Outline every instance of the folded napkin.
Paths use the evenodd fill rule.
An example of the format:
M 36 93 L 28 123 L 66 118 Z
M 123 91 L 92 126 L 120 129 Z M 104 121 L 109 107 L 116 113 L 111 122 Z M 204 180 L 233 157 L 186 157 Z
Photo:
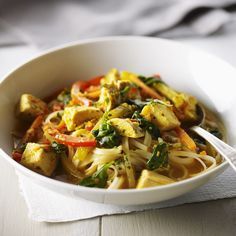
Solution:
M 229 167 L 223 174 L 207 184 L 191 192 L 174 199 L 159 203 L 137 206 L 119 206 L 96 203 L 82 199 L 75 199 L 58 194 L 35 184 L 29 179 L 17 172 L 19 178 L 19 182 L 22 195 L 25 199 L 29 212 L 29 217 L 35 221 L 56 222 L 63 222 L 87 219 L 105 215 L 122 214 L 141 211 L 170 207 L 188 203 L 199 202 L 218 199 L 236 197 L 236 173 Z
M 13 25 L 26 35 L 18 41 L 23 43 L 26 37 L 41 48 L 45 48 L 67 42 L 83 38 L 88 38 L 100 36 L 117 35 L 138 35 L 172 37 L 179 37 L 201 35 L 208 35 L 215 32 L 227 23 L 232 21 L 234 15 L 236 15 L 236 9 L 232 6 L 236 4 L 236 0 L 193 0 L 189 1 L 185 0 L 119 0 L 98 0 L 92 0 L 86 1 L 82 0 L 74 1 L 75 0 L 48 1 L 44 0 L 40 1 L 24 0 L 20 1 L 14 0 L 11 0 L 2 2 L 0 10 L 0 19 L 3 19 Z M 0 31 L 0 45 L 12 40 L 11 31 Z

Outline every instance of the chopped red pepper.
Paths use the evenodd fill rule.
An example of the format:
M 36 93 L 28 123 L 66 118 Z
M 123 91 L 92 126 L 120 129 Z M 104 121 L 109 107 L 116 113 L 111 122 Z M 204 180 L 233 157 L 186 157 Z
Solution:
M 64 134 L 56 134 L 55 137 L 54 137 L 57 142 L 62 144 L 77 147 L 95 147 L 96 145 L 96 140 L 94 139 L 89 139 L 85 137 L 76 137 Z
M 91 138 L 83 137 L 76 137 L 69 135 L 60 133 L 58 130 L 54 129 L 49 129 L 48 132 L 49 135 L 52 136 L 55 141 L 62 144 L 70 146 L 79 147 L 95 147 L 96 145 L 96 140 Z
M 105 76 L 103 75 L 99 76 L 98 76 L 91 79 L 87 81 L 89 84 L 89 86 L 96 86 L 100 85 L 101 79 Z
M 79 104 L 83 105 L 88 106 L 92 105 L 92 101 L 84 96 L 82 93 L 86 91 L 90 86 L 96 86 L 100 85 L 100 82 L 103 77 L 104 76 L 98 76 L 94 78 L 93 78 L 88 81 L 78 81 L 73 84 L 71 90 L 72 102 L 75 104 Z
M 13 159 L 18 162 L 20 162 L 22 157 L 22 153 L 21 153 L 17 151 L 13 151 L 12 154 Z

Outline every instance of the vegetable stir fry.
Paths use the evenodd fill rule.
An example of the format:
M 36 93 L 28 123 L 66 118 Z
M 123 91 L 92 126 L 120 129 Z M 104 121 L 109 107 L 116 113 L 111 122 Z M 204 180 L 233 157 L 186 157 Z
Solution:
M 188 124 L 198 119 L 197 100 L 188 94 L 176 91 L 164 82 L 159 75 L 147 77 L 128 72 L 113 69 L 105 75 L 96 77 L 87 81 L 77 81 L 71 87 L 58 92 L 46 99 L 41 99 L 29 94 L 23 94 L 17 106 L 17 115 L 20 125 L 26 127 L 22 135 L 18 135 L 12 154 L 15 160 L 28 168 L 43 175 L 54 178 L 64 177 L 64 181 L 88 187 L 115 189 L 134 188 L 144 188 L 168 184 L 195 176 L 213 168 L 221 162 L 221 157 L 209 144 L 197 135 L 192 133 L 186 128 Z M 204 127 L 213 134 L 222 139 L 223 135 L 222 127 L 218 120 L 207 109 Z

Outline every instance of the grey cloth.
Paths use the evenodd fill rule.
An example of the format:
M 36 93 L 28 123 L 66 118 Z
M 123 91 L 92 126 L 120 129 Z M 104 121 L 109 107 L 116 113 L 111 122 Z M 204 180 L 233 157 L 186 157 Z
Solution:
M 9 26 L 7 30 L 1 30 L 6 28 L 0 20 L 0 45 L 7 45 L 23 43 L 33 43 L 41 48 L 45 48 L 67 42 L 83 38 L 88 38 L 100 36 L 117 35 L 137 35 L 158 36 L 171 38 L 176 37 L 194 36 L 198 35 L 203 36 L 211 34 L 219 30 L 220 28 L 234 19 L 233 15 L 234 11 L 229 11 L 230 6 L 236 5 L 236 0 L 77 0 L 56 0 L 26 1 L 2 0 L 0 3 L 0 19 L 4 20 Z

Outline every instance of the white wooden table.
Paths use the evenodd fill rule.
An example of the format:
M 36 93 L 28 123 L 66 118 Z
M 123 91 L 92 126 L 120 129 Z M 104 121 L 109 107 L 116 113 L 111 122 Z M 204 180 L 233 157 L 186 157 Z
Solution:
M 40 223 L 31 221 L 28 217 L 25 203 L 20 193 L 16 176 L 13 169 L 5 161 L 0 158 L 0 236 L 43 236 L 47 235 L 54 236 L 87 235 L 92 236 L 100 235 L 104 236 L 117 235 L 159 235 L 163 236 L 168 235 L 179 235 L 183 236 L 187 235 L 194 236 L 204 235 L 211 236 L 230 236 L 236 235 L 236 199 L 228 199 L 213 201 L 202 203 L 188 204 L 176 207 L 124 215 L 108 216 L 69 223 Z M 180 40 L 209 51 L 226 59 L 236 67 L 236 32 L 226 36 L 220 35 L 205 39 L 196 39 Z M 20 63 L 34 54 L 34 49 L 26 47 L 17 47 L 15 48 L 0 48 L 0 77 Z

